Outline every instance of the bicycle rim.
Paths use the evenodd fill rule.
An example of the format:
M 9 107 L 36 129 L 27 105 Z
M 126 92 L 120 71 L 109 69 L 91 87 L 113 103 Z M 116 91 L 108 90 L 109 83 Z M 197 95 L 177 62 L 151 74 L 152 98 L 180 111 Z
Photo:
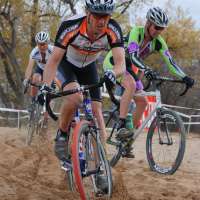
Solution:
M 186 132 L 182 121 L 180 117 L 175 112 L 168 109 L 160 109 L 157 114 L 151 125 L 147 136 L 146 147 L 147 160 L 148 160 L 150 168 L 154 171 L 163 174 L 173 174 L 179 167 L 183 159 L 184 154 L 185 150 L 185 145 L 186 141 L 185 136 Z
M 73 192 L 77 191 L 76 190 L 75 183 L 74 182 L 74 178 L 73 171 L 71 170 L 67 171 L 66 170 L 65 177 L 68 187 L 68 189 Z
M 112 194 L 113 185 L 112 176 L 110 164 L 106 157 L 107 157 L 103 146 L 100 141 L 99 139 L 98 142 L 99 140 L 98 144 L 98 148 L 100 157 L 101 167 L 101 172 L 103 171 L 105 177 L 106 175 L 107 179 L 108 186 L 106 190 L 106 196 L 109 198 L 111 198 Z
M 104 111 L 103 114 L 107 130 L 108 133 L 109 131 L 109 134 L 107 138 L 107 144 L 110 144 L 106 147 L 108 148 L 107 155 L 108 158 L 110 163 L 110 166 L 113 167 L 117 164 L 122 155 L 122 148 L 121 144 L 117 141 L 115 137 L 117 129 L 116 128 L 116 121 L 118 121 L 118 111 L 114 111 L 116 112 L 114 113 L 111 111 Z

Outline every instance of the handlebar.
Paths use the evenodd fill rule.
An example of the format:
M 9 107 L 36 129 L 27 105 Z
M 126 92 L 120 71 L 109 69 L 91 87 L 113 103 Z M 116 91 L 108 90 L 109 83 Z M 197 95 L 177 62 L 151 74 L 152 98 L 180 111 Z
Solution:
M 46 109 L 50 116 L 50 117 L 56 121 L 58 118 L 54 113 L 51 108 L 50 105 L 50 101 L 53 99 L 69 95 L 74 94 L 79 92 L 83 92 L 88 90 L 91 89 L 95 88 L 102 87 L 104 82 L 105 82 L 103 78 L 101 79 L 100 79 L 99 83 L 95 84 L 81 86 L 77 88 L 73 89 L 60 92 L 50 92 L 46 93 L 45 98 L 45 105 Z
M 32 83 L 30 80 L 27 85 L 24 89 L 24 94 L 26 94 L 28 89 L 30 85 L 36 87 L 40 89 L 41 87 L 41 85 L 39 84 Z
M 185 82 L 183 80 L 177 79 L 172 78 L 158 75 L 157 73 L 152 79 L 148 79 L 148 83 L 146 87 L 145 86 L 144 90 L 147 90 L 150 86 L 152 82 L 157 82 L 155 85 L 156 88 L 160 86 L 162 86 L 160 85 L 164 82 L 168 82 L 179 83 L 185 84 Z M 178 95 L 181 96 L 182 96 L 186 94 L 189 88 L 186 84 L 186 86 L 184 90 L 181 94 Z

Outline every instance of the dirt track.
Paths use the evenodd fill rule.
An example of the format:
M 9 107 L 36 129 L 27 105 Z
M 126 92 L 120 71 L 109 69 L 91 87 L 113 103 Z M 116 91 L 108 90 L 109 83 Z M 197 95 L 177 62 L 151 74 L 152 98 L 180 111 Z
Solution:
M 50 140 L 42 145 L 37 145 L 37 141 L 30 147 L 24 146 L 24 130 L 19 131 L 18 129 L 4 128 L 0 128 L 0 200 L 64 200 L 79 199 L 77 195 L 68 192 L 64 181 L 63 174 L 59 167 L 57 160 L 54 156 L 52 147 L 53 141 L 51 136 Z M 135 152 L 136 158 L 131 160 L 123 159 L 113 171 L 114 181 L 114 191 L 112 200 L 195 200 L 200 200 L 200 137 L 190 134 L 187 141 L 186 153 L 182 164 L 179 170 L 173 176 L 162 176 L 150 171 L 145 156 L 145 137 L 141 136 L 136 143 L 135 148 Z

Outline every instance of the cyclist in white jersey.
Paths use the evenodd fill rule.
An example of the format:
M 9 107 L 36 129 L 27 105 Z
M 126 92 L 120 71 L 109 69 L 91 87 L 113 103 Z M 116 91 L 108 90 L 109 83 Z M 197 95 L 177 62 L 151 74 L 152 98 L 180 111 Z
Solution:
M 25 74 L 25 78 L 23 82 L 25 88 L 29 86 L 28 85 L 30 81 L 35 84 L 39 84 L 42 82 L 43 78 L 43 73 L 44 67 L 47 62 L 47 61 L 51 54 L 53 49 L 53 46 L 49 44 L 50 40 L 49 34 L 47 32 L 41 31 L 42 32 L 38 32 L 35 37 L 35 41 L 37 45 L 31 52 L 29 57 L 29 61 Z M 34 101 L 37 93 L 37 88 L 33 86 L 31 86 L 30 95 L 32 97 L 32 101 Z M 44 126 L 46 126 L 48 117 L 48 116 L 47 112 L 45 115 L 45 119 Z M 35 68 L 33 72 L 33 70 L 34 66 Z
M 42 32 L 38 32 L 35 37 L 35 41 L 37 45 L 31 52 L 29 57 L 29 61 L 25 74 L 25 78 L 23 82 L 24 86 L 26 87 L 29 81 L 31 80 L 31 82 L 37 84 L 41 83 L 41 82 L 43 78 L 43 73 L 44 67 L 47 62 L 48 59 L 52 52 L 53 48 L 53 46 L 49 44 L 50 40 L 49 34 L 46 32 L 40 31 Z M 38 90 L 34 87 L 31 87 L 31 91 L 30 94 L 33 98 L 36 95 L 37 91 Z M 36 66 L 34 72 L 33 71 L 34 66 Z

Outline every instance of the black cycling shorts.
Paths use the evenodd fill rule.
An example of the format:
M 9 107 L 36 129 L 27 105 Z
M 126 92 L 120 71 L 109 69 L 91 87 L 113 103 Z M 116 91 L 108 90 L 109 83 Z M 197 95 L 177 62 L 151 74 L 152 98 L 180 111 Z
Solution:
M 43 77 L 43 69 L 42 69 L 38 66 L 37 65 L 34 71 L 34 73 L 38 73 L 39 74 Z
M 68 84 L 72 82 L 77 82 L 81 85 L 87 85 L 94 84 L 98 83 L 99 79 L 98 73 L 97 71 L 97 67 L 94 61 L 93 63 L 92 63 L 82 68 L 77 67 L 68 61 L 64 58 L 63 58 L 58 67 L 56 77 L 61 84 L 62 88 L 62 89 Z M 100 88 L 94 88 L 96 89 L 91 89 L 90 92 L 91 99 L 94 101 L 101 101 L 101 93 Z

